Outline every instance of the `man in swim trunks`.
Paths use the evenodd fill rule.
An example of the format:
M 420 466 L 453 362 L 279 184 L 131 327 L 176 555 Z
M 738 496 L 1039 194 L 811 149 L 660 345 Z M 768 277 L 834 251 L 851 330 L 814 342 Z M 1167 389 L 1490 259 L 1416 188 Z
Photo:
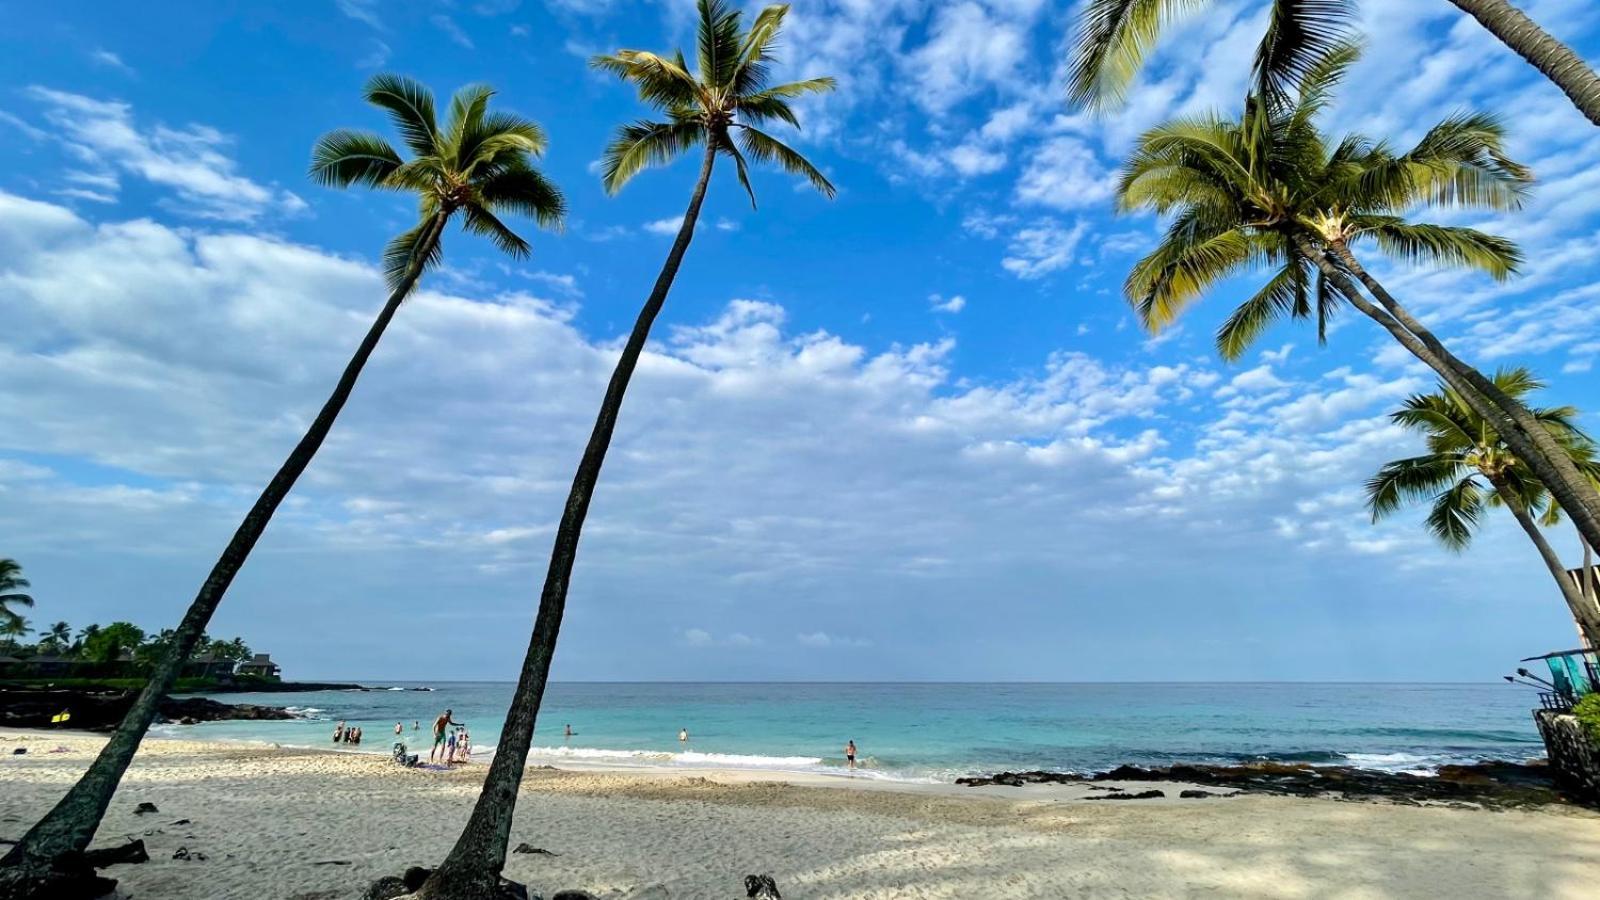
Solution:
M 848 742 L 845 748 L 845 752 L 848 768 L 853 769 L 856 767 L 856 756 L 857 750 L 852 738 Z
M 435 721 L 433 725 L 433 733 L 434 739 L 433 746 L 430 752 L 430 762 L 434 761 L 436 755 L 442 752 L 446 752 L 445 759 L 448 763 L 449 758 L 446 746 L 448 726 L 462 724 L 453 722 L 452 717 L 453 710 L 447 708 Z

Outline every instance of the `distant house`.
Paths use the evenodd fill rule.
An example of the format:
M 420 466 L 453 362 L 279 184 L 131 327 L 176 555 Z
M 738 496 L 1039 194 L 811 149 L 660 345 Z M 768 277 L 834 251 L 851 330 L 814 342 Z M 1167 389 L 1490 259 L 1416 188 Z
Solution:
M 226 678 L 234 674 L 235 668 L 234 661 L 218 657 L 211 653 L 207 653 L 193 658 L 184 665 L 182 672 L 183 677 L 204 678 Z
M 242 676 L 248 676 L 272 678 L 279 677 L 281 670 L 279 666 L 270 659 L 270 654 L 264 653 L 257 653 L 249 660 L 238 665 L 236 672 Z
M 70 676 L 81 663 L 79 660 L 62 656 L 56 653 L 39 654 L 26 661 L 24 669 L 25 674 L 30 677 L 57 677 Z

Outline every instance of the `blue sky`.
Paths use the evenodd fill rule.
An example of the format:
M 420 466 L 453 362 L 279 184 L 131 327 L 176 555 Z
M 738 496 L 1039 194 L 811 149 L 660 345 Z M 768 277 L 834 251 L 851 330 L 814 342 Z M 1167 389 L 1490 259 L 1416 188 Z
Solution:
M 1115 165 L 1139 131 L 1175 114 L 1236 105 L 1266 3 L 1235 0 L 1173 32 L 1124 111 L 1096 120 L 1062 107 L 1059 71 L 1071 4 L 1015 0 L 796 3 L 780 75 L 836 75 L 840 90 L 801 109 L 807 130 L 790 137 L 841 189 L 831 202 L 775 171 L 757 176 L 758 212 L 724 171 L 629 399 L 584 539 L 556 673 L 575 679 L 1494 679 L 1521 657 L 1572 644 L 1572 628 L 1534 553 L 1502 513 L 1461 557 L 1435 548 L 1411 514 L 1374 527 L 1361 510 L 1360 484 L 1380 463 L 1417 447 L 1382 415 L 1432 380 L 1372 327 L 1345 315 L 1321 348 L 1310 331 L 1287 324 L 1236 365 L 1215 358 L 1209 335 L 1250 282 L 1228 285 L 1159 338 L 1138 331 L 1118 286 L 1159 223 L 1110 213 Z M 386 128 L 359 90 L 372 71 L 404 72 L 445 94 L 470 81 L 494 84 L 497 104 L 540 120 L 552 136 L 544 171 L 565 189 L 572 213 L 563 234 L 534 233 L 532 259 L 507 263 L 476 238 L 450 234 L 446 262 L 397 318 L 333 435 L 235 584 L 212 629 L 272 651 L 295 677 L 510 678 L 521 657 L 560 504 L 620 339 L 655 274 L 690 187 L 692 162 L 648 172 L 608 199 L 593 170 L 610 129 L 643 113 L 628 89 L 586 68 L 592 52 L 687 45 L 693 4 L 587 0 L 328 3 L 0 4 L 10 26 L 0 38 L 0 418 L 0 555 L 18 557 L 35 583 L 37 622 L 130 619 L 150 629 L 173 625 L 247 504 L 301 432 L 383 298 L 373 262 L 415 212 L 397 197 L 319 189 L 303 178 L 310 144 L 330 127 Z M 1329 125 L 1405 141 L 1460 107 L 1504 112 L 1515 152 L 1541 179 L 1527 210 L 1506 215 L 1447 214 L 1518 239 L 1530 261 L 1514 282 L 1374 263 L 1392 289 L 1479 365 L 1529 364 L 1551 382 L 1545 400 L 1597 407 L 1600 136 L 1555 90 L 1447 3 L 1368 0 L 1362 14 L 1370 45 Z M 1592 60 L 1600 55 L 1600 11 L 1583 0 L 1540 0 L 1528 10 Z M 1552 537 L 1576 561 L 1576 536 L 1561 528 Z

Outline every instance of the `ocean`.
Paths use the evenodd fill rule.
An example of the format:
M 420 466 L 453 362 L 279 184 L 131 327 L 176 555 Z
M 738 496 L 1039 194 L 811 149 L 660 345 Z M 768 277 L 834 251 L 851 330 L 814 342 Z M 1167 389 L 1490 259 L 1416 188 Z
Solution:
M 865 683 L 556 683 L 547 691 L 529 763 L 742 768 L 911 781 L 948 781 L 960 776 L 1007 770 L 1101 771 L 1123 763 L 1158 765 L 1186 762 L 1297 761 L 1424 773 L 1444 763 L 1537 758 L 1543 749 L 1528 712 L 1537 703 L 1532 691 L 1508 685 L 1447 684 Z M 300 717 L 291 721 L 236 721 L 157 726 L 155 736 L 331 748 L 333 726 L 340 720 L 363 727 L 362 752 L 391 753 L 397 721 L 412 751 L 428 754 L 431 721 L 447 707 L 471 730 L 475 761 L 491 756 L 513 687 L 510 683 L 393 683 L 396 687 L 432 689 L 216 695 L 223 702 L 292 706 Z M 858 745 L 860 766 L 853 774 L 844 769 L 843 746 L 850 739 Z M 691 734 L 686 745 L 676 739 L 680 728 Z

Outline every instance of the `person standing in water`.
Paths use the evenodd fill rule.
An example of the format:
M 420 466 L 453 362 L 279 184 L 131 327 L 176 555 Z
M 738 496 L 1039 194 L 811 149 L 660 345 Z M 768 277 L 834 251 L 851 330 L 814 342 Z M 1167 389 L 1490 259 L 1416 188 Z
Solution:
M 689 738 L 689 734 L 686 728 L 681 728 L 678 737 L 680 743 L 686 744 Z
M 448 737 L 447 733 L 449 726 L 462 724 L 453 722 L 452 718 L 453 710 L 448 708 L 435 721 L 433 725 L 433 746 L 430 752 L 430 762 L 435 761 L 435 756 L 445 751 L 446 743 Z M 448 755 L 447 751 L 444 760 L 448 762 Z
M 570 739 L 574 734 L 572 727 L 570 723 L 565 725 L 564 737 Z
M 403 727 L 402 723 L 397 721 L 396 726 L 395 724 L 394 732 L 397 736 L 403 734 Z
M 852 739 L 847 742 L 844 750 L 847 761 L 847 765 L 850 770 L 856 768 L 856 760 L 857 748 Z

